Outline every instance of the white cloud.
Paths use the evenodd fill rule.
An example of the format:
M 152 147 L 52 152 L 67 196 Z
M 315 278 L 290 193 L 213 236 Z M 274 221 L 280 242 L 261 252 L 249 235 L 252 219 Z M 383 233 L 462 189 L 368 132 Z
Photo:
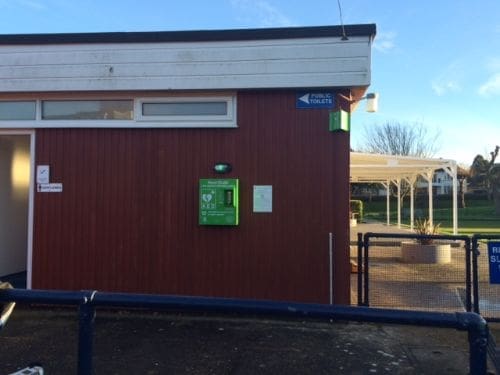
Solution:
M 478 92 L 480 95 L 485 96 L 496 95 L 500 94 L 500 73 L 496 73 L 491 76 L 486 82 L 479 87 Z
M 27 8 L 35 10 L 42 10 L 47 8 L 43 2 L 44 1 L 37 0 L 0 0 L 0 8 Z
M 17 0 L 18 3 L 26 7 L 28 7 L 34 9 L 44 9 L 46 8 L 44 4 L 42 2 L 33 0 Z
M 461 91 L 461 89 L 460 84 L 456 81 L 451 81 L 453 80 L 446 81 L 442 79 L 432 81 L 431 85 L 433 90 L 438 96 L 442 96 L 449 92 L 457 92 Z
M 435 94 L 439 96 L 442 96 L 449 93 L 454 93 L 462 91 L 461 79 L 462 80 L 466 70 L 466 68 L 462 62 L 458 61 L 454 61 L 442 70 L 440 74 L 431 81 L 431 87 Z
M 294 26 L 293 22 L 280 10 L 264 0 L 231 0 L 231 5 L 244 15 L 240 18 L 245 22 L 256 23 L 260 26 L 265 27 Z
M 486 68 L 489 73 L 489 77 L 484 83 L 480 85 L 477 91 L 479 95 L 486 97 L 488 96 L 500 94 L 500 60 L 499 56 L 494 58 L 490 58 L 485 64 Z
M 395 45 L 394 41 L 397 35 L 395 32 L 380 32 L 382 33 L 378 33 L 374 41 L 373 46 L 374 49 L 379 52 L 385 53 L 391 50 L 395 47 Z

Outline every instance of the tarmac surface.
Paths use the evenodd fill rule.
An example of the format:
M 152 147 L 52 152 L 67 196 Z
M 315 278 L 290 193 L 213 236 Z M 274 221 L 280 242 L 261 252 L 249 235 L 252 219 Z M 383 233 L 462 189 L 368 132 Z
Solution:
M 286 320 L 231 316 L 182 314 L 170 312 L 98 310 L 95 325 L 94 348 L 94 374 L 232 374 L 236 375 L 259 374 L 469 374 L 469 347 L 466 332 L 450 329 L 337 321 L 333 322 Z M 73 374 L 77 373 L 78 317 L 75 308 L 52 309 L 26 306 L 17 306 L 7 325 L 0 333 L 0 374 L 9 374 L 33 363 L 42 364 L 46 374 Z M 357 232 L 403 232 L 407 230 L 370 222 L 351 229 L 351 240 L 355 241 Z M 489 325 L 495 337 L 500 338 L 500 325 Z M 490 374 L 495 373 L 490 363 Z
M 469 359 L 467 333 L 450 329 L 344 322 L 278 320 L 248 317 L 176 314 L 171 312 L 125 311 L 97 311 L 94 342 L 94 369 L 97 374 L 467 374 Z M 78 335 L 78 317 L 75 309 L 45 309 L 37 307 L 18 306 L 6 326 L 0 333 L 0 374 L 8 374 L 34 363 L 42 364 L 46 374 L 76 374 Z

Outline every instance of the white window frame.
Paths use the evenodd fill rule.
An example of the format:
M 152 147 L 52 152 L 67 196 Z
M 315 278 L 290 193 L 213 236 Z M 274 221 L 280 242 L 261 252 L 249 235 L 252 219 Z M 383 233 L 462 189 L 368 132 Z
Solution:
M 81 99 L 77 97 L 59 98 L 55 99 L 51 98 L 42 98 L 27 100 L 36 102 L 36 116 L 35 120 L 0 120 L 0 129 L 52 128 L 237 128 L 237 95 L 234 93 L 227 95 L 188 95 L 158 97 L 142 97 L 116 98 L 116 100 L 122 100 L 126 99 L 133 100 L 134 118 L 129 120 L 44 120 L 41 115 L 42 109 L 42 102 L 46 100 L 115 100 L 114 98 L 86 97 Z M 142 104 L 146 102 L 151 103 L 174 102 L 212 102 L 215 101 L 225 101 L 227 104 L 227 115 L 164 116 L 142 116 Z M 20 99 L 4 99 L 1 101 L 25 101 Z
M 163 97 L 137 98 L 135 101 L 134 116 L 137 122 L 142 122 L 163 123 L 162 127 L 202 128 L 211 127 L 237 127 L 236 120 L 236 94 L 229 96 L 181 96 Z M 191 103 L 203 102 L 225 102 L 227 107 L 227 111 L 226 115 L 165 115 L 153 116 L 143 115 L 142 110 L 143 103 Z

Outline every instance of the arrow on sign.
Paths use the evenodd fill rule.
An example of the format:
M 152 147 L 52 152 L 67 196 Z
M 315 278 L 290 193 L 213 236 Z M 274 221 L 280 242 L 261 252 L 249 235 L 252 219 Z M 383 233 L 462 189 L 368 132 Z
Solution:
M 299 96 L 299 100 L 300 100 L 308 104 L 310 104 L 309 98 L 310 96 L 310 94 L 308 93 L 304 95 L 300 97 Z

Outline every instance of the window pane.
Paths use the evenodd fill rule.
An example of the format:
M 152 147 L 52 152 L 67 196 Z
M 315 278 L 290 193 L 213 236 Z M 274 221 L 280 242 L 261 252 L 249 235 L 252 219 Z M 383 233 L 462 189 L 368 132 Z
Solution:
M 227 115 L 227 102 L 222 102 L 172 102 L 150 103 L 143 103 L 142 110 L 144 116 L 195 116 L 218 115 Z
M 36 106 L 36 102 L 32 101 L 10 101 L 8 102 L 0 102 L 0 120 L 35 120 Z
M 42 106 L 42 119 L 47 120 L 66 120 L 70 119 L 77 120 L 98 120 L 102 119 L 117 120 L 129 120 L 133 119 L 133 100 L 80 100 L 78 101 L 43 101 Z

